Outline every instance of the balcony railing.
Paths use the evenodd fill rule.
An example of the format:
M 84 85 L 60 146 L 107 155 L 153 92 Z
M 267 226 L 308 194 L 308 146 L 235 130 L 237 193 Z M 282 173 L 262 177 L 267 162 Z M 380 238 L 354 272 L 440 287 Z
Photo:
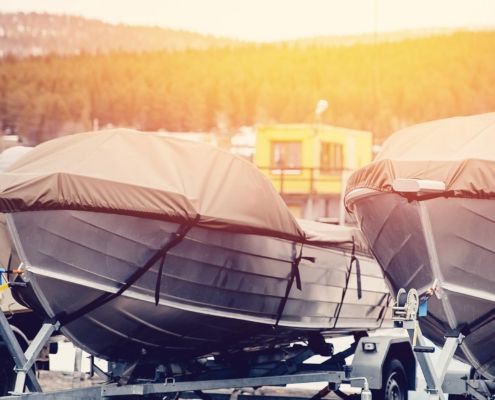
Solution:
M 278 191 L 282 194 L 339 194 L 342 189 L 342 184 L 343 174 L 349 170 L 343 168 L 339 169 L 320 168 L 310 167 L 279 167 L 269 166 L 271 167 L 257 166 L 271 181 Z

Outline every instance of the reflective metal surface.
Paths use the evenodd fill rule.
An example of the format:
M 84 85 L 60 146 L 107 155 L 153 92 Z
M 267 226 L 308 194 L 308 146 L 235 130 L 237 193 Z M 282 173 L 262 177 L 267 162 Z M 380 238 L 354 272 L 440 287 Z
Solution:
M 356 200 L 352 206 L 389 283 L 395 292 L 402 287 L 406 289 L 415 288 L 424 293 L 436 283 L 438 296 L 432 296 L 428 302 L 428 316 L 420 319 L 424 334 L 437 344 L 443 345 L 444 335 L 454 331 L 462 331 L 466 336 L 457 353 L 458 357 L 472 365 L 486 377 L 495 378 L 495 241 L 495 203 L 491 200 L 440 197 L 421 201 L 409 201 L 397 193 L 369 195 Z
M 158 357 L 179 358 L 190 357 L 217 351 L 232 351 L 251 346 L 266 345 L 305 337 L 309 331 L 328 331 L 333 336 L 345 332 L 378 328 L 387 314 L 387 289 L 379 266 L 371 259 L 358 255 L 361 263 L 362 298 L 358 299 L 355 268 L 349 277 L 350 251 L 304 246 L 303 257 L 315 257 L 315 263 L 303 259 L 299 265 L 302 281 L 302 291 L 293 285 L 278 327 L 274 328 L 278 310 L 291 275 L 293 257 L 300 251 L 300 245 L 274 238 L 193 228 L 179 245 L 169 251 L 163 268 L 158 307 L 154 300 L 159 262 L 119 297 L 62 328 L 68 337 L 92 354 L 111 359 L 132 359 L 144 353 Z M 24 278 L 29 281 L 29 291 L 18 289 L 17 294 L 33 307 L 41 309 L 50 317 L 73 313 L 105 292 L 116 292 L 126 279 L 171 238 L 179 226 L 173 223 L 121 215 L 79 211 L 36 211 L 10 214 L 10 229 L 26 272 Z

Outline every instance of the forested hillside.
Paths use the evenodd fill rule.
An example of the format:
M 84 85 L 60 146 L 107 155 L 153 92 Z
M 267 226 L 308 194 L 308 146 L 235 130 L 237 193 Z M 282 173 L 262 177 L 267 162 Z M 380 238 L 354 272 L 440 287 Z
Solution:
M 98 120 L 99 125 L 130 126 L 145 130 L 202 131 L 232 132 L 240 126 L 271 122 L 313 122 L 315 101 L 323 98 L 329 101 L 329 109 L 322 117 L 324 122 L 347 127 L 370 130 L 375 133 L 375 141 L 380 142 L 395 129 L 417 122 L 455 115 L 495 111 L 495 32 L 462 32 L 453 34 L 374 44 L 357 44 L 346 46 L 245 45 L 240 47 L 133 54 L 82 55 L 62 58 L 51 56 L 21 60 L 5 59 L 0 63 L 0 121 L 4 131 L 18 132 L 31 142 L 37 142 L 60 134 L 90 129 L 94 120 Z
M 77 16 L 33 13 L 6 13 L 0 15 L 0 56 L 12 55 L 19 57 L 54 54 L 63 55 L 71 55 L 84 53 L 98 54 L 116 51 L 138 52 L 162 50 L 182 50 L 190 48 L 204 49 L 216 46 L 230 46 L 238 43 L 232 40 L 183 31 L 153 27 L 122 25 L 116 25 Z

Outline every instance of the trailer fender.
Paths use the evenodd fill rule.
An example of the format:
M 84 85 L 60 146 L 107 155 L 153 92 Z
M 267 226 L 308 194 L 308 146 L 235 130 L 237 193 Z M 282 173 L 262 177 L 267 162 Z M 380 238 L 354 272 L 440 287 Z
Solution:
M 416 362 L 408 337 L 386 336 L 376 336 L 372 337 L 364 337 L 359 340 L 354 356 L 351 374 L 352 377 L 366 377 L 371 390 L 382 390 L 384 369 L 387 369 L 390 361 L 395 359 L 400 361 L 404 368 L 406 376 L 408 390 L 415 390 L 416 384 Z

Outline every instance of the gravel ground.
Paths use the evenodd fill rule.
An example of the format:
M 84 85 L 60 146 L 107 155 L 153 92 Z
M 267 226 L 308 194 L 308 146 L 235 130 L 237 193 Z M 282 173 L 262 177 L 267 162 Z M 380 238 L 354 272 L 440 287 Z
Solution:
M 72 372 L 46 371 L 41 370 L 37 372 L 38 379 L 44 391 L 49 392 L 59 390 L 91 386 L 103 383 L 103 381 L 98 377 L 89 378 L 86 374 L 82 374 L 79 379 L 73 377 Z

